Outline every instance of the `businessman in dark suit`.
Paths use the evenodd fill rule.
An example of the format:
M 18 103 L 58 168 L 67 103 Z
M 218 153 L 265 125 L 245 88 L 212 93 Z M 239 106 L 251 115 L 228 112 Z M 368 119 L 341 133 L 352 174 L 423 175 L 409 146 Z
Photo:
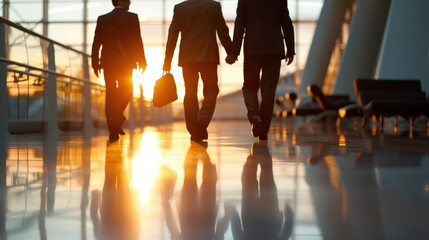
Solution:
M 166 48 L 163 71 L 170 71 L 172 59 L 176 45 L 179 33 L 181 34 L 178 65 L 182 67 L 182 72 L 185 85 L 184 110 L 187 130 L 191 135 L 191 140 L 196 141 L 202 141 L 208 138 L 207 128 L 212 118 L 215 108 L 218 93 L 219 93 L 217 69 L 219 62 L 219 53 L 216 32 L 221 43 L 228 53 L 231 43 L 231 39 L 229 35 L 229 30 L 225 22 L 221 9 L 220 3 L 212 0 L 188 0 L 175 5 L 173 17 L 169 30 L 168 38 Z M 197 93 L 198 88 L 199 74 L 203 83 L 203 99 L 201 108 L 199 108 Z
M 282 59 L 286 59 L 288 65 L 293 61 L 295 53 L 294 30 L 287 6 L 287 0 L 238 0 L 237 13 L 235 21 L 233 43 L 231 53 L 226 59 L 227 63 L 231 64 L 235 62 L 240 52 L 244 35 L 244 81 L 242 90 L 245 103 L 248 112 L 247 115 L 249 121 L 252 125 L 252 133 L 254 137 L 259 137 L 259 140 L 266 141 L 271 121 L 274 104 L 275 93 L 279 78 L 281 63 Z M 257 93 L 261 88 L 261 104 L 259 102 Z M 284 44 L 286 44 L 287 50 L 286 55 Z
M 122 125 L 126 119 L 123 113 L 129 102 L 132 95 L 132 71 L 136 66 L 137 62 L 144 72 L 146 66 L 146 62 L 143 44 L 141 36 L 138 15 L 134 13 L 128 12 L 131 1 L 127 0 L 112 0 L 112 4 L 115 6 L 114 11 L 98 17 L 92 49 L 92 67 L 97 78 L 102 68 L 104 70 L 104 74 L 106 89 L 106 117 L 108 128 L 110 133 L 109 138 L 110 141 L 115 141 L 119 139 L 119 134 L 124 135 Z M 99 53 L 101 48 L 101 58 Z

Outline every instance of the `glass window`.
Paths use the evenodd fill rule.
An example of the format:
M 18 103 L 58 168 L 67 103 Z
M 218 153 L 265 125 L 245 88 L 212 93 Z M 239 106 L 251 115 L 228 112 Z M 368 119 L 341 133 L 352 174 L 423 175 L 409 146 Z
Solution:
M 51 1 L 49 4 L 49 21 L 82 21 L 83 19 L 83 3 L 80 1 Z

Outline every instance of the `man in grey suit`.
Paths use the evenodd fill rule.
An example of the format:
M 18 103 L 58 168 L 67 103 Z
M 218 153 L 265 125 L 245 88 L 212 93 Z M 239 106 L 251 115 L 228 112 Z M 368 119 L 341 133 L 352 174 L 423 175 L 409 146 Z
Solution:
M 279 78 L 281 63 L 282 59 L 286 59 L 288 65 L 293 61 L 295 53 L 294 30 L 287 6 L 287 0 L 238 0 L 237 13 L 235 22 L 232 52 L 226 59 L 227 63 L 231 64 L 235 62 L 240 52 L 244 33 L 244 81 L 242 90 L 245 103 L 248 112 L 247 117 L 252 126 L 251 130 L 254 137 L 259 137 L 259 140 L 266 141 L 270 126 L 274 104 L 275 93 Z M 261 89 L 261 102 L 259 105 L 258 94 L 259 89 Z M 287 50 L 286 55 L 284 44 L 286 44 Z
M 220 3 L 212 0 L 188 0 L 175 5 L 173 17 L 170 27 L 166 47 L 163 71 L 170 71 L 172 59 L 178 38 L 179 32 L 181 36 L 178 65 L 182 67 L 182 72 L 185 85 L 184 110 L 187 130 L 191 135 L 191 140 L 196 141 L 202 141 L 208 138 L 207 128 L 212 118 L 215 108 L 218 93 L 219 93 L 217 69 L 219 62 L 219 53 L 216 32 L 221 42 L 221 43 L 228 53 L 231 43 L 231 39 L 229 35 L 229 30 L 225 22 L 221 9 Z M 199 75 L 200 73 L 203 84 L 203 94 L 204 98 L 200 109 L 197 94 L 198 87 Z
M 110 132 L 109 139 L 112 142 L 119 139 L 119 134 L 123 135 L 122 126 L 126 118 L 123 113 L 127 106 L 132 95 L 132 71 L 136 66 L 137 61 L 143 72 L 146 67 L 146 62 L 143 44 L 141 37 L 138 15 L 134 13 L 128 12 L 130 4 L 130 0 L 112 0 L 112 4 L 116 7 L 110 12 L 98 17 L 92 48 L 92 67 L 96 76 L 99 75 L 100 69 L 104 69 L 104 74 L 106 89 L 106 118 L 109 131 Z M 101 48 L 101 56 L 99 54 Z

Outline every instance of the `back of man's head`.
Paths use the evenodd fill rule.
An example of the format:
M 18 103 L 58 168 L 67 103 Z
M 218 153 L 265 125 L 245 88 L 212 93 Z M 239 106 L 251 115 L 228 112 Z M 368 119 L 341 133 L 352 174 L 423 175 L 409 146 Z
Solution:
M 113 7 L 114 5 L 115 7 L 118 6 L 118 0 L 112 0 Z

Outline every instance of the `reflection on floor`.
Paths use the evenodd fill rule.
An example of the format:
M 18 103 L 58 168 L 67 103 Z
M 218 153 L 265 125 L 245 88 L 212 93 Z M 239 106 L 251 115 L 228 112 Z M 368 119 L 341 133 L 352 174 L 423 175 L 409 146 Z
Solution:
M 183 122 L 129 131 L 117 142 L 106 145 L 106 133 L 100 130 L 90 138 L 85 138 L 75 132 L 63 133 L 54 139 L 40 135 L 14 135 L 7 138 L 0 156 L 0 239 L 110 239 L 126 240 L 141 239 L 181 239 L 185 240 L 228 239 L 256 239 L 260 240 L 293 239 L 301 240 L 318 239 L 338 240 L 353 239 L 373 240 L 392 239 L 429 239 L 429 138 L 425 127 L 416 127 L 412 140 L 407 134 L 386 130 L 384 134 L 374 131 L 355 130 L 352 123 L 336 128 L 335 123 L 307 122 L 296 119 L 285 119 L 273 121 L 268 143 L 257 143 L 250 135 L 249 125 L 244 121 L 214 121 L 209 128 L 209 139 L 207 145 L 190 142 Z

